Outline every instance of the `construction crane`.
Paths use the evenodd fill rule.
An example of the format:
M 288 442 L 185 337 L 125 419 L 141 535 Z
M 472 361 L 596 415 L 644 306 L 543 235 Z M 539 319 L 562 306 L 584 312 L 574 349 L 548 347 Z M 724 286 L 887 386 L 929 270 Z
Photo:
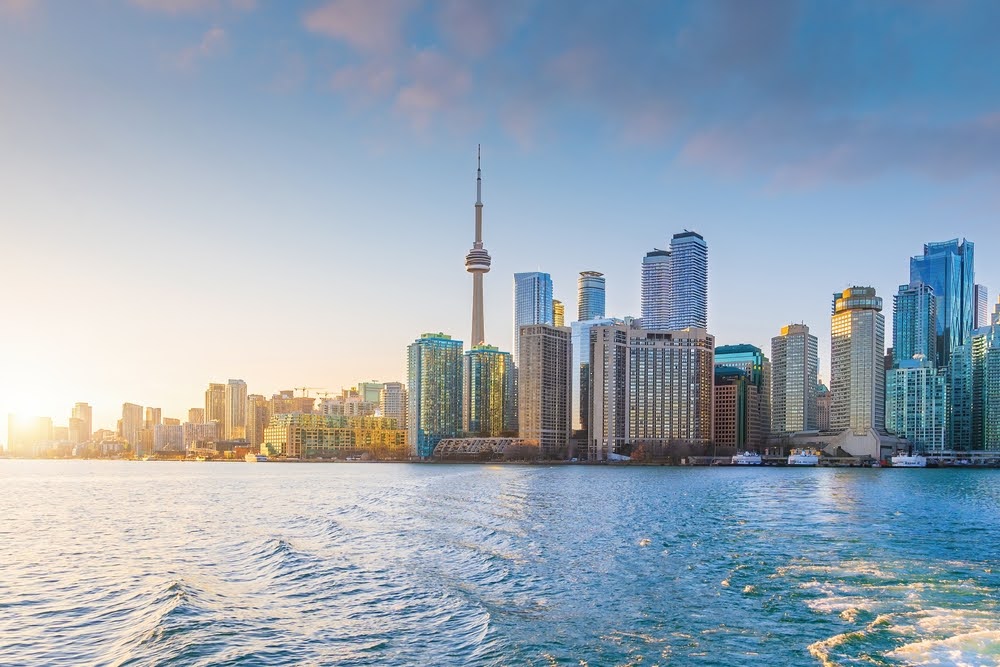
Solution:
M 309 390 L 323 390 L 326 388 L 320 387 L 295 387 L 294 390 L 303 392 L 304 397 L 309 397 Z

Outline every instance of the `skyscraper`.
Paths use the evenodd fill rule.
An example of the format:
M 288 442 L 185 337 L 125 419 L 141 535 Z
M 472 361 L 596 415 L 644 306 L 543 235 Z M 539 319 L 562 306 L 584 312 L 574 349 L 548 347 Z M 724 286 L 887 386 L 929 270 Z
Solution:
M 219 424 L 217 433 L 217 437 L 221 439 L 224 438 L 224 434 L 223 426 L 225 419 L 226 404 L 225 397 L 226 385 L 219 383 L 210 383 L 205 394 L 205 400 L 204 419 L 205 423 L 214 421 Z
M 539 272 L 514 273 L 514 304 L 513 315 L 514 325 L 513 336 L 515 364 L 519 364 L 519 348 L 520 328 L 525 325 L 542 324 L 554 325 L 552 286 L 551 274 Z
M 830 411 L 832 403 L 832 396 L 829 390 L 824 384 L 820 383 L 817 388 L 816 409 L 816 421 L 817 429 L 821 431 L 829 431 L 830 427 Z
M 225 440 L 241 440 L 246 438 L 247 385 L 242 379 L 229 379 L 224 389 L 225 411 L 224 410 L 223 432 Z
M 881 313 L 882 301 L 873 288 L 856 286 L 844 290 L 836 300 L 832 320 L 831 361 L 831 385 L 832 399 L 830 426 L 833 431 L 851 431 L 859 435 L 874 430 L 877 434 L 885 431 L 884 317 Z
M 517 431 L 514 399 L 514 369 L 511 355 L 493 346 L 479 345 L 465 352 L 463 358 L 463 387 L 462 394 L 463 406 L 462 429 L 467 436 L 484 437 L 497 437 Z
M 589 429 L 590 395 L 591 331 L 593 327 L 622 323 L 622 321 L 614 318 L 598 318 L 589 320 L 571 323 L 572 349 L 573 360 L 572 365 L 572 427 L 574 431 L 583 431 L 584 437 Z M 577 457 L 586 458 L 586 450 L 577 452 Z
M 143 411 L 143 407 L 139 405 L 128 403 L 123 403 L 120 436 L 130 445 L 135 456 L 141 456 L 150 454 L 153 452 L 143 452 L 141 446 L 140 433 L 143 429 L 144 424 Z
M 406 387 L 403 383 L 397 382 L 386 382 L 383 387 L 380 397 L 380 411 L 382 416 L 386 418 L 390 418 L 395 420 L 398 428 L 407 428 L 407 417 L 406 410 L 407 406 Z
M 910 282 L 919 281 L 932 287 L 935 296 L 937 349 L 936 360 L 938 367 L 946 367 L 948 371 L 950 414 L 947 448 L 957 450 L 966 450 L 972 447 L 972 358 L 971 339 L 975 315 L 974 244 L 966 239 L 924 244 L 924 255 L 910 257 Z
M 889 433 L 905 437 L 920 453 L 944 450 L 948 418 L 948 385 L 945 371 L 918 354 L 914 358 L 898 360 L 892 369 L 886 372 L 886 429 Z
M 93 432 L 92 415 L 92 408 L 88 403 L 82 402 L 77 402 L 72 409 L 72 418 L 81 420 L 78 426 L 78 436 L 80 439 L 75 442 L 85 442 L 89 441 Z
M 714 426 L 715 442 L 720 445 L 763 451 L 770 431 L 770 363 L 760 348 L 747 344 L 736 345 L 720 346 L 715 349 L 715 395 Z
M 972 446 L 976 449 L 995 451 L 1000 451 L 1000 320 L 991 325 L 979 328 L 974 332 L 971 345 L 972 351 Z M 996 311 L 1000 314 L 1000 303 Z
M 475 205 L 475 238 L 473 246 L 466 257 L 466 271 L 473 274 L 472 336 L 469 344 L 473 347 L 485 343 L 485 331 L 483 305 L 483 276 L 490 270 L 491 258 L 484 246 L 482 235 L 482 211 L 483 205 L 481 195 L 481 153 L 477 153 L 477 199 Z
M 670 297 L 670 252 L 665 250 L 655 249 L 646 254 L 642 262 L 641 287 L 641 308 L 642 326 L 649 330 L 664 330 L 668 328 L 670 313 L 669 301 Z
M 578 284 L 578 321 L 584 321 L 605 317 L 605 279 L 602 273 L 595 271 L 584 271 L 579 273 Z
M 537 441 L 543 458 L 565 458 L 568 453 L 570 428 L 571 391 L 571 332 L 569 328 L 544 325 L 522 326 L 520 347 L 522 356 L 522 365 L 519 372 L 518 411 L 518 429 L 520 438 Z
M 817 338 L 809 333 L 809 327 L 803 324 L 790 324 L 782 328 L 779 336 L 771 339 L 771 396 L 772 434 L 786 434 L 817 429 L 818 342 Z
M 893 320 L 893 358 L 896 362 L 912 360 L 916 355 L 921 355 L 924 360 L 936 366 L 937 355 L 936 334 L 936 301 L 932 287 L 919 282 L 915 282 L 907 285 L 900 285 L 897 293 L 893 298 L 894 303 Z
M 553 299 L 553 318 L 554 326 L 559 327 L 565 326 L 565 307 L 562 301 Z
M 605 460 L 631 455 L 633 446 L 668 447 L 673 443 L 706 444 L 712 441 L 713 415 L 714 338 L 702 329 L 691 328 L 681 331 L 654 331 L 628 324 L 618 324 L 591 328 L 593 351 L 591 372 L 592 382 L 588 459 Z
M 434 448 L 441 439 L 458 437 L 462 424 L 462 383 L 463 379 L 462 342 L 441 333 L 427 333 L 408 346 L 408 440 L 411 454 L 423 458 L 429 458 L 433 453 Z
M 708 247 L 703 237 L 696 232 L 684 231 L 673 236 L 670 244 L 669 269 L 668 329 L 678 330 L 690 327 L 707 329 L 708 279 Z
M 161 424 L 162 409 L 153 407 L 145 407 L 145 415 L 143 428 L 151 430 L 157 425 Z
M 246 422 L 246 439 L 252 451 L 259 451 L 263 439 L 264 429 L 270 421 L 270 404 L 264 395 L 247 395 Z
M 974 315 L 973 330 L 977 329 L 990 325 L 990 319 L 988 289 L 985 285 L 976 284 L 974 288 Z
M 365 382 L 359 382 L 357 386 L 357 391 L 362 401 L 375 404 L 379 404 L 382 389 L 385 383 L 378 382 L 373 380 Z
M 199 424 L 205 423 L 205 408 L 190 408 L 188 411 L 188 423 Z

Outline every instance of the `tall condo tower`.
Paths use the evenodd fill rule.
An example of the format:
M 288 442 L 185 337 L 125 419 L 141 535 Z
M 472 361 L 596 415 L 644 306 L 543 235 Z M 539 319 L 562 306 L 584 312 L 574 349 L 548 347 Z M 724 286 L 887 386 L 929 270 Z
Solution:
M 882 314 L 882 299 L 877 296 L 874 288 L 855 286 L 845 290 L 836 297 L 831 326 L 831 383 L 832 401 L 830 417 L 830 429 L 839 432 L 850 430 L 858 435 L 872 430 L 882 433 L 885 429 L 884 318 Z
M 584 271 L 579 273 L 578 284 L 578 320 L 583 321 L 605 317 L 605 279 L 602 273 L 595 271 Z
M 671 330 L 678 330 L 691 327 L 705 329 L 707 326 L 708 275 L 708 248 L 704 238 L 696 232 L 685 231 L 672 236 L 670 245 L 668 317 L 667 328 Z
M 475 240 L 472 248 L 466 256 L 466 270 L 473 275 L 472 337 L 470 341 L 470 347 L 474 348 L 485 343 L 483 304 L 483 277 L 490 269 L 492 259 L 484 247 L 482 236 L 482 211 L 483 205 L 481 195 L 481 149 L 477 148 L 477 199 L 475 205 Z

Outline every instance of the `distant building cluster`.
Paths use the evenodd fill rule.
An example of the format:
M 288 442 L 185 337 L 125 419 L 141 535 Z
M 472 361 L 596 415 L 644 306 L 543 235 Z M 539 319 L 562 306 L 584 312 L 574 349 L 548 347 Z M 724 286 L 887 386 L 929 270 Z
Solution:
M 990 312 L 987 288 L 975 282 L 973 242 L 963 240 L 929 243 L 909 262 L 909 277 L 893 297 L 892 345 L 886 350 L 884 301 L 871 286 L 856 285 L 832 294 L 829 385 L 820 384 L 818 340 L 805 323 L 787 323 L 771 340 L 769 353 L 748 343 L 717 345 L 708 323 L 709 247 L 701 233 L 685 230 L 673 235 L 667 249 L 652 249 L 641 258 L 641 317 L 607 315 L 605 275 L 595 270 L 581 271 L 577 281 L 577 318 L 567 326 L 565 305 L 555 298 L 552 277 L 543 271 L 513 274 L 513 352 L 488 344 L 483 307 L 484 278 L 492 263 L 483 241 L 482 172 L 478 166 L 474 243 L 464 262 L 473 279 L 471 345 L 444 333 L 423 333 L 406 348 L 406 382 L 365 381 L 334 395 L 312 386 L 285 390 L 272 395 L 250 394 L 243 379 L 208 384 L 202 406 L 189 409 L 186 421 L 162 417 L 160 408 L 124 403 L 116 430 L 94 430 L 90 404 L 76 403 L 65 427 L 54 427 L 51 418 L 10 418 L 6 452 L 13 456 L 70 455 L 133 457 L 240 456 L 245 453 L 300 459 L 357 458 L 378 460 L 532 458 L 587 461 L 660 460 L 686 455 L 743 452 L 785 453 L 789 448 L 809 446 L 846 456 L 884 458 L 902 447 L 927 453 L 1000 451 L 1000 301 Z

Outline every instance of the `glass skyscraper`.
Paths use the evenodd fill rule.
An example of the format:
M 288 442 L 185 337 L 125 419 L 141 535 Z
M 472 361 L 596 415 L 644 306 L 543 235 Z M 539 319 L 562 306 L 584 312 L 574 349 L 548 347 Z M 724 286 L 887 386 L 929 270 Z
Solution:
M 905 438 L 920 452 L 942 451 L 945 447 L 948 419 L 947 379 L 944 371 L 918 355 L 918 358 L 902 359 L 897 361 L 892 369 L 886 372 L 886 431 Z
M 480 345 L 464 353 L 463 366 L 463 410 L 462 429 L 466 435 L 480 437 L 495 437 L 516 432 L 517 428 L 514 399 L 514 372 L 511 354 L 489 345 Z
M 972 357 L 971 338 L 975 317 L 974 244 L 966 239 L 924 244 L 924 254 L 910 259 L 910 282 L 923 282 L 934 290 L 936 305 L 935 319 L 937 344 L 936 362 L 939 367 L 946 367 L 948 371 L 950 413 L 948 449 L 966 450 L 972 447 Z
M 972 435 L 974 448 L 1000 452 L 1000 319 L 997 323 L 977 329 L 973 335 L 971 346 L 972 350 Z M 1000 304 L 996 311 L 1000 314 Z
M 579 273 L 578 284 L 578 321 L 584 321 L 605 317 L 605 279 L 602 273 L 594 271 L 584 271 Z
M 514 303 L 513 314 L 514 328 L 513 333 L 514 355 L 515 364 L 519 363 L 519 348 L 520 328 L 525 325 L 545 324 L 554 325 L 553 296 L 553 286 L 550 274 L 541 272 L 514 273 Z
M 408 347 L 408 437 L 411 454 L 424 458 L 429 458 L 440 439 L 458 437 L 462 426 L 462 387 L 463 373 L 462 354 L 463 342 L 441 333 L 426 333 Z
M 716 444 L 742 448 L 749 447 L 760 451 L 765 446 L 770 430 L 770 363 L 761 349 L 749 344 L 738 345 L 720 346 L 715 349 L 715 390 L 714 435 Z
M 988 289 L 985 285 L 976 284 L 974 288 L 974 314 L 973 328 L 976 329 L 990 325 L 990 319 Z
M 936 334 L 936 301 L 932 287 L 919 282 L 901 286 L 894 297 L 893 328 L 893 357 L 897 362 L 912 360 L 917 354 L 936 366 L 937 355 Z
M 669 302 L 667 329 L 676 330 L 692 327 L 707 329 L 708 269 L 708 247 L 703 237 L 696 232 L 684 231 L 673 236 L 670 246 L 669 269 Z
M 873 430 L 878 434 L 885 430 L 884 317 L 881 313 L 882 300 L 871 287 L 852 287 L 843 291 L 836 301 L 831 326 L 831 387 L 832 397 L 830 428 L 834 431 L 852 430 L 857 435 Z
M 597 318 L 589 320 L 571 323 L 572 339 L 572 427 L 574 431 L 587 431 L 589 427 L 590 393 L 591 329 L 596 326 L 604 326 L 623 323 L 620 319 L 610 318 Z M 578 453 L 581 457 L 585 456 L 585 451 Z

